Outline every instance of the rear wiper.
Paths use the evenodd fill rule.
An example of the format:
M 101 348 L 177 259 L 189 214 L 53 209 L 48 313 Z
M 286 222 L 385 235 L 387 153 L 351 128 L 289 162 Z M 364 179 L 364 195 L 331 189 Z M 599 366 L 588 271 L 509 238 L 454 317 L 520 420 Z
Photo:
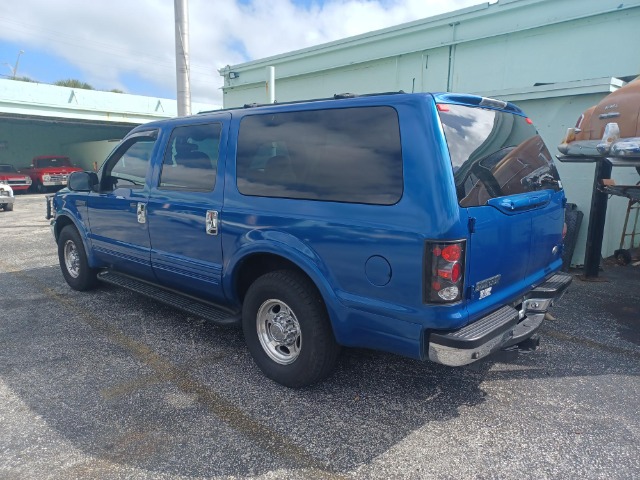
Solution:
M 550 169 L 548 166 L 544 166 L 535 170 L 526 176 L 521 179 L 521 184 L 526 187 L 541 187 L 546 184 L 551 185 L 558 185 L 559 183 L 557 179 L 549 173 Z

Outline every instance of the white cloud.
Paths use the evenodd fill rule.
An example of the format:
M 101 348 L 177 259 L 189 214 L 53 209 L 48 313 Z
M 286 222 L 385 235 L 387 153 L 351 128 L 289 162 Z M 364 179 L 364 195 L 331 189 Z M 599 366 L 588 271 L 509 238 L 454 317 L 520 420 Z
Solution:
M 312 1 L 310 7 L 299 6 L 290 0 L 264 0 L 240 3 L 234 0 L 190 0 L 189 5 L 192 97 L 195 101 L 221 104 L 222 79 L 217 72 L 218 68 L 306 47 L 434 15 L 479 3 L 475 0 L 328 0 L 322 4 Z M 171 91 L 175 89 L 174 16 L 172 0 L 112 0 L 108 2 L 79 0 L 22 0 L 18 2 L 3 2 L 0 6 L 0 38 L 28 48 L 42 49 L 65 59 L 83 72 L 83 80 L 104 89 L 119 88 L 130 91 L 125 80 L 133 75 Z

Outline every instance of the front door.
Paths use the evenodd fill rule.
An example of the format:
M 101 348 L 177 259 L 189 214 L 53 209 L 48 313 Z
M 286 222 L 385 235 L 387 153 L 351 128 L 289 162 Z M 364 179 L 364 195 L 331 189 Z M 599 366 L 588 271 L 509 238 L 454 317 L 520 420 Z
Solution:
M 174 288 L 208 300 L 221 302 L 224 298 L 221 284 L 222 252 L 218 221 L 222 207 L 224 163 L 226 144 L 229 114 L 220 116 L 220 121 L 182 125 L 172 131 L 164 156 L 162 167 L 153 183 L 148 202 L 148 223 L 151 242 L 151 263 L 156 277 L 161 284 L 170 288 Z
M 108 158 L 101 172 L 100 192 L 88 195 L 87 200 L 90 229 L 89 238 L 97 257 L 112 269 L 150 280 L 154 279 L 150 261 L 150 245 L 147 220 L 148 180 L 150 173 L 150 161 L 156 147 L 157 130 L 136 133 L 126 139 Z

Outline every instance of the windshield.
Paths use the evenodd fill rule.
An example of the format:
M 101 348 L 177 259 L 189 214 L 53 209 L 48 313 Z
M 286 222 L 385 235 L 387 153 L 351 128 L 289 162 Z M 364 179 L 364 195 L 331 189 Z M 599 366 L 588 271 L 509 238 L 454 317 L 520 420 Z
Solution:
M 35 166 L 39 168 L 55 167 L 64 166 L 72 166 L 69 158 L 65 157 L 61 157 L 57 158 L 48 158 L 35 160 Z
M 17 170 L 11 165 L 0 165 L 0 173 L 17 173 Z
M 550 153 L 535 129 L 524 117 L 500 111 L 457 105 L 443 105 L 439 112 L 450 154 L 458 199 L 461 206 L 466 207 L 485 205 L 490 198 L 548 189 L 556 191 L 561 188 L 559 177 Z

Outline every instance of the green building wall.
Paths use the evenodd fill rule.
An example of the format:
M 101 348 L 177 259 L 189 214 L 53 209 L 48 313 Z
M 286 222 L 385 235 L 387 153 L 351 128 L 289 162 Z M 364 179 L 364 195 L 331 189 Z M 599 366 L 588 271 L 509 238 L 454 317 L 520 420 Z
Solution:
M 279 102 L 328 97 L 336 93 L 368 93 L 403 90 L 407 92 L 448 91 L 465 92 L 512 101 L 525 110 L 534 121 L 551 150 L 555 151 L 567 128 L 573 125 L 584 110 L 640 74 L 640 1 L 600 0 L 501 0 L 493 4 L 486 3 L 449 13 L 321 45 L 225 68 L 219 71 L 224 78 L 223 101 L 226 108 L 267 101 L 265 86 L 267 66 L 275 66 L 275 98 Z M 572 263 L 583 264 L 594 166 L 557 164 L 570 202 L 576 203 L 585 216 Z M 625 199 L 613 198 L 609 206 L 602 254 L 610 255 L 619 245 L 626 206 Z M 633 184 L 640 180 L 634 169 L 614 168 L 613 178 L 619 183 Z

